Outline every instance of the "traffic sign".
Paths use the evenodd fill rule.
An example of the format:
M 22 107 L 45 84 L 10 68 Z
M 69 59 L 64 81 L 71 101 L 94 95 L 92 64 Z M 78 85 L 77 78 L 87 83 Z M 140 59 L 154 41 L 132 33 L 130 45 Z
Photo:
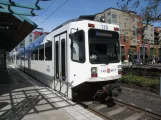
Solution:
M 1 30 L 5 30 L 9 29 L 9 26 L 7 25 L 1 25 L 0 28 Z

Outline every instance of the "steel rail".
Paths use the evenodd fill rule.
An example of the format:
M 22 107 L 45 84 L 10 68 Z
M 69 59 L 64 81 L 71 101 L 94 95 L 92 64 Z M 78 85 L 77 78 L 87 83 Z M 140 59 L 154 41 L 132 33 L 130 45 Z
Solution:
M 145 109 L 142 108 L 134 105 L 133 104 L 129 104 L 124 102 L 120 100 L 114 99 L 115 103 L 122 106 L 125 106 L 130 109 L 134 110 L 138 112 L 142 112 L 146 115 L 147 115 L 156 119 L 160 119 L 159 120 L 161 119 L 161 114 L 159 114 L 155 112 Z

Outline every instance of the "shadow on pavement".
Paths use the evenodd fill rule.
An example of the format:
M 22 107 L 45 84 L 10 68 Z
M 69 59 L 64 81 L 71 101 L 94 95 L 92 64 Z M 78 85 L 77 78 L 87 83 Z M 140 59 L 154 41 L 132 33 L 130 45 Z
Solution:
M 25 80 L 16 70 L 10 67 L 8 69 L 9 73 L 12 77 L 12 81 L 10 84 L 6 85 L 0 85 L 0 120 L 20 120 L 25 117 L 23 116 L 35 114 L 48 111 L 55 110 L 73 105 L 75 105 L 69 100 L 61 96 L 47 87 L 41 84 L 39 84 L 39 88 L 37 88 L 28 81 L 30 80 Z

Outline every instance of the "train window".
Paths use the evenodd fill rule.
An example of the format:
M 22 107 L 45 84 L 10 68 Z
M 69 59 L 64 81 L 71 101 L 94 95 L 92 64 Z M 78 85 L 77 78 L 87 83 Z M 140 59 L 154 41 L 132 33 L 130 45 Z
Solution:
M 56 64 L 55 62 L 56 66 L 55 64 L 56 68 L 56 77 L 58 80 L 59 76 L 59 44 L 57 40 L 55 43 L 55 57 L 56 59 L 55 60 Z
M 95 29 L 91 29 L 88 31 L 89 37 L 89 55 L 90 63 L 95 64 L 101 64 L 116 63 L 120 61 L 120 51 L 119 34 L 117 32 L 113 31 L 108 31 Z
M 34 49 L 31 53 L 31 60 L 34 60 L 35 59 L 34 55 L 35 57 L 34 53 Z
M 36 60 L 38 60 L 38 49 L 36 49 L 35 51 L 34 49 L 35 59 Z
M 44 60 L 44 45 L 41 45 L 39 48 L 39 60 Z
M 45 55 L 46 59 L 44 60 L 52 60 L 52 42 L 50 41 L 46 43 L 45 46 Z
M 65 74 L 66 70 L 65 72 L 66 67 L 64 66 L 66 66 L 65 63 L 65 39 L 62 39 L 61 42 L 61 68 L 62 72 L 61 70 L 62 76 L 62 80 L 66 81 L 65 80 L 66 72 Z
M 73 37 L 71 44 L 72 42 L 71 47 L 71 59 L 74 61 L 84 63 L 85 61 L 85 35 L 83 30 L 81 30 L 74 33 L 74 39 Z

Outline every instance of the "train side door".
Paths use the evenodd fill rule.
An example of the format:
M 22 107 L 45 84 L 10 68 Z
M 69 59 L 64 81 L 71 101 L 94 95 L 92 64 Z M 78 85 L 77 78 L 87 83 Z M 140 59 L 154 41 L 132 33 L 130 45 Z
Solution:
M 56 37 L 55 38 L 54 46 L 55 56 L 54 54 L 55 59 L 53 60 L 55 60 L 54 64 L 55 70 L 54 68 L 55 73 L 54 76 L 55 74 L 54 84 L 54 88 L 57 92 L 58 91 L 64 95 L 66 95 L 67 97 L 68 93 L 68 84 L 66 71 L 67 67 L 66 62 L 67 59 L 66 58 L 67 54 L 66 49 L 67 48 L 66 45 L 66 33 L 64 33 Z
M 67 39 L 66 33 L 64 33 L 60 35 L 60 73 L 61 87 L 61 93 L 67 96 L 68 96 L 68 86 L 67 71 L 67 47 L 65 46 L 67 46 L 66 42 L 67 44 L 66 37 Z
M 60 71 L 59 73 L 60 69 L 59 71 L 60 67 L 59 69 L 60 64 L 59 66 L 60 63 L 59 60 L 60 62 L 59 58 L 60 60 L 59 56 L 60 52 L 59 54 L 59 44 L 60 40 L 59 42 L 59 36 L 58 36 L 54 38 L 54 59 L 55 57 L 54 62 L 54 90 L 55 90 L 60 92 L 60 85 L 61 87 L 60 81 L 61 83 L 60 78 Z

